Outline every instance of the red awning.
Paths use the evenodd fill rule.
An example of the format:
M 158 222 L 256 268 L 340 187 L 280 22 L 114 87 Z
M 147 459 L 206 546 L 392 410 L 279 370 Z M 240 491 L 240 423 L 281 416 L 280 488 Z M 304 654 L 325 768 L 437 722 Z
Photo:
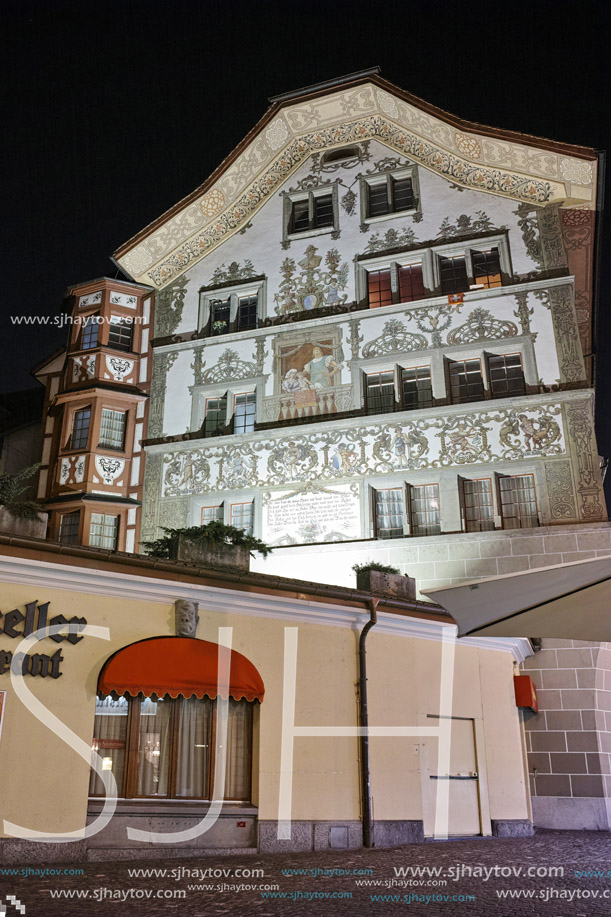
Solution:
M 193 638 L 177 637 L 160 637 L 147 639 L 130 645 L 120 650 L 107 660 L 100 673 L 98 681 L 98 693 L 107 695 L 112 693 L 149 696 L 153 694 L 160 696 L 209 697 L 213 699 L 218 695 L 218 644 Z M 256 668 L 244 655 L 232 650 L 230 666 L 229 695 L 236 700 L 242 699 L 262 701 L 264 694 L 263 682 Z

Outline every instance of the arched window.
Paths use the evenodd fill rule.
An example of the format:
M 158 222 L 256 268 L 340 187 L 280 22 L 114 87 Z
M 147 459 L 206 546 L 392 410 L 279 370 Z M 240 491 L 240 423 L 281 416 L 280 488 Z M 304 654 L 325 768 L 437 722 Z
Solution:
M 212 799 L 216 755 L 218 751 L 217 718 L 218 647 L 214 644 L 190 638 L 167 637 L 141 641 L 121 650 L 108 660 L 100 673 L 92 747 L 103 760 L 103 767 L 113 772 L 121 798 Z M 264 688 L 257 670 L 242 654 L 231 651 L 224 799 L 250 801 L 251 789 L 253 707 L 263 698 Z M 89 790 L 91 796 L 104 795 L 104 785 L 99 775 L 92 769 Z
M 358 146 L 350 146 L 342 148 L 333 149 L 323 154 L 321 162 L 323 166 L 336 162 L 359 157 L 359 150 Z

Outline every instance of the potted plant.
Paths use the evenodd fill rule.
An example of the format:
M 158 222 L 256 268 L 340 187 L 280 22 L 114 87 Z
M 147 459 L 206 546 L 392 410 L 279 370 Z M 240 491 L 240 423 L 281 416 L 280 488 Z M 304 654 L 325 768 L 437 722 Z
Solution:
M 212 323 L 212 329 L 214 335 L 219 335 L 225 333 L 227 326 L 227 322 L 223 320 L 217 320 Z
M 17 473 L 0 475 L 0 532 L 41 538 L 45 538 L 48 514 L 42 511 L 41 505 L 37 501 L 23 498 L 30 486 L 30 480 L 38 469 L 39 465 L 33 465 Z
M 416 600 L 415 579 L 403 574 L 395 567 L 372 561 L 362 564 L 356 564 L 351 568 L 357 573 L 357 588 L 375 595 L 387 595 L 408 600 Z
M 164 528 L 164 535 L 157 540 L 143 543 L 146 553 L 150 556 L 214 567 L 228 567 L 248 571 L 252 552 L 256 551 L 265 557 L 271 552 L 272 548 L 254 536 L 242 530 L 215 520 L 204 525 L 177 529 Z

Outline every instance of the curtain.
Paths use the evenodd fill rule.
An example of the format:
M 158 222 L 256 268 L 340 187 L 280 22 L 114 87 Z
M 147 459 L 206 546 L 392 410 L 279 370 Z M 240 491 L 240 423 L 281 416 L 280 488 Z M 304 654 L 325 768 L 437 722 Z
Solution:
M 175 792 L 176 796 L 209 798 L 208 783 L 212 733 L 212 716 L 213 702 L 208 698 L 199 699 L 195 698 L 183 699 L 178 704 L 177 713 L 178 721 L 176 783 Z
M 96 699 L 96 713 L 94 723 L 93 744 L 93 751 L 98 753 L 103 760 L 103 768 L 113 772 L 117 785 L 117 791 L 119 796 L 123 794 L 123 781 L 125 765 L 128 707 L 128 700 L 122 697 L 115 700 L 111 697 L 106 697 L 102 700 Z M 105 789 L 101 778 L 92 767 L 90 778 L 89 789 L 89 795 L 104 795 Z
M 252 719 L 252 704 L 243 700 L 239 701 L 229 698 L 227 737 L 227 755 L 225 785 L 224 795 L 226 799 L 249 799 L 250 786 Z
M 169 729 L 172 701 L 163 698 L 154 701 L 150 698 L 144 698 L 141 702 L 138 741 L 138 773 L 137 796 L 168 796 L 168 782 L 170 747 L 170 736 Z

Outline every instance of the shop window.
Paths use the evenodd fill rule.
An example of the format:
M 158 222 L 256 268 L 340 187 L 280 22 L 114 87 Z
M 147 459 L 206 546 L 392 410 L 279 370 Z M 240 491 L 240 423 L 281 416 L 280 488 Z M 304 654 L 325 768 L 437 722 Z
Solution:
M 61 515 L 59 528 L 58 541 L 64 544 L 79 544 L 80 511 L 77 510 L 72 512 Z
M 88 443 L 91 414 L 91 408 L 87 407 L 80 410 L 75 411 L 73 416 L 72 431 L 68 448 L 75 449 L 82 449 L 86 448 Z
M 388 371 L 377 373 L 365 374 L 365 406 L 367 414 L 376 414 L 390 412 L 396 410 L 395 391 L 395 381 L 394 371 Z
M 115 316 L 111 316 L 111 322 L 109 328 L 108 343 L 108 347 L 118 351 L 128 352 L 132 350 L 133 328 L 133 323 L 132 319 Z
M 238 529 L 242 529 L 247 534 L 253 534 L 254 524 L 254 502 L 248 502 L 232 504 L 230 508 L 230 524 Z
M 205 525 L 211 522 L 224 522 L 224 507 L 222 502 L 221 504 L 210 506 L 205 506 L 201 508 L 201 525 Z
M 127 413 L 103 408 L 101 416 L 100 437 L 99 446 L 110 449 L 123 450 L 124 444 L 125 432 Z
M 522 362 L 520 354 L 511 354 L 507 355 L 488 355 L 488 368 L 491 396 L 499 398 L 525 394 L 526 390 Z
M 207 697 L 200 698 L 141 696 L 131 698 L 106 696 L 97 699 L 94 729 L 93 748 L 103 760 L 103 767 L 112 771 L 117 782 L 119 795 L 124 798 L 212 799 L 215 766 L 217 702 Z M 252 748 L 252 701 L 228 699 L 227 757 L 224 798 L 239 801 L 249 801 Z M 98 774 L 91 770 L 89 793 L 92 797 L 104 795 L 104 786 Z
M 119 517 L 115 515 L 109 515 L 96 513 L 92 513 L 91 516 L 89 538 L 89 545 L 111 550 L 115 550 L 117 546 Z
M 432 407 L 434 402 L 433 398 L 432 389 L 431 371 L 430 366 L 420 366 L 401 370 L 402 390 L 402 409 L 407 410 L 422 408 Z
M 496 479 L 503 529 L 532 528 L 539 526 L 534 479 L 534 475 L 526 474 L 511 476 L 497 474 Z
M 254 431 L 256 414 L 256 398 L 255 393 L 244 393 L 234 395 L 233 430 L 234 433 L 244 433 Z
M 502 281 L 500 260 L 498 248 L 491 248 L 490 250 L 484 251 L 472 251 L 471 256 L 474 284 L 486 288 L 502 287 Z
M 459 361 L 448 361 L 450 389 L 452 403 L 464 403 L 480 401 L 485 398 L 485 392 L 480 359 Z
M 98 314 L 95 315 L 87 316 L 83 323 L 81 334 L 81 349 L 86 350 L 95 348 L 98 343 Z
M 492 483 L 490 478 L 470 480 L 459 477 L 460 497 L 464 528 L 466 532 L 494 531 L 494 510 L 492 492 Z

